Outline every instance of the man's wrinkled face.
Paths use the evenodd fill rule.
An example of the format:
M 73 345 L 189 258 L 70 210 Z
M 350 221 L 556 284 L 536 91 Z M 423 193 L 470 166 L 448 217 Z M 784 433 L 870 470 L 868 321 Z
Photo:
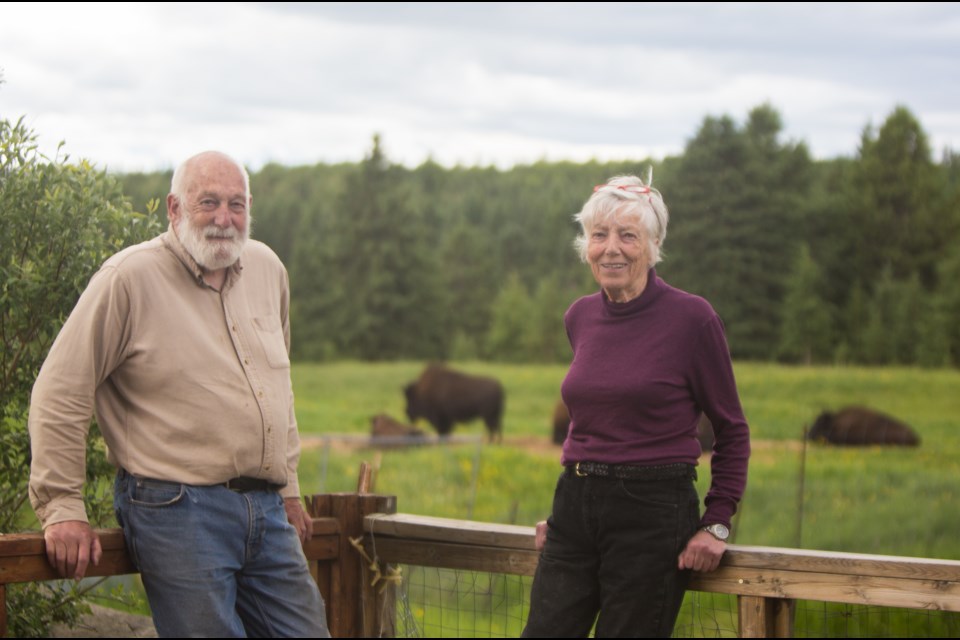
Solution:
M 186 193 L 179 197 L 172 219 L 177 236 L 187 251 L 201 267 L 213 271 L 229 267 L 237 261 L 249 236 L 250 217 L 247 187 L 242 173 L 233 163 L 223 158 L 214 157 L 200 159 L 191 167 L 186 184 Z

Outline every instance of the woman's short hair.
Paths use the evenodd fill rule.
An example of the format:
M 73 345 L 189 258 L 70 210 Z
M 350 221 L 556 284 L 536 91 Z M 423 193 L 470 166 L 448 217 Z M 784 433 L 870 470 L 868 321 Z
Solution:
M 595 225 L 613 219 L 632 218 L 644 226 L 648 235 L 651 260 L 651 267 L 662 260 L 662 246 L 666 236 L 669 214 L 660 192 L 650 186 L 651 178 L 646 184 L 638 176 L 624 175 L 610 178 L 605 185 L 596 185 L 594 192 L 574 218 L 581 226 L 581 233 L 576 239 L 574 244 L 583 262 L 587 262 L 587 250 L 590 233 Z

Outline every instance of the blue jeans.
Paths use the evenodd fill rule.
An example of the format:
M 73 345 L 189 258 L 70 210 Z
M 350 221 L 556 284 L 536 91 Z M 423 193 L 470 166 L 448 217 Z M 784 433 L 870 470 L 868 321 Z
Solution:
M 605 477 L 579 477 L 567 470 L 558 480 L 545 546 L 540 557 L 531 592 L 530 614 L 522 637 L 587 637 L 596 620 L 595 637 L 667 637 L 671 635 L 689 578 L 689 571 L 678 571 L 678 556 L 696 530 L 699 520 L 699 500 L 694 483 L 695 472 L 691 466 L 689 477 L 649 480 L 627 480 Z
M 287 520 L 281 496 L 272 490 L 237 493 L 222 486 L 198 486 L 136 478 L 121 470 L 116 477 L 114 504 L 118 521 L 123 529 L 128 550 L 141 575 L 157 630 L 160 637 L 329 637 L 323 601 L 309 571 L 297 533 Z

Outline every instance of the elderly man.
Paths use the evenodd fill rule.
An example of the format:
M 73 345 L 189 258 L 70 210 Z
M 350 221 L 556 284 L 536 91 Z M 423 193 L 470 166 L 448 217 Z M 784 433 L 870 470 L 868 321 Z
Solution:
M 139 568 L 160 636 L 242 637 L 247 635 L 301 637 L 328 636 L 323 605 L 299 544 L 311 534 L 311 522 L 300 503 L 297 475 L 299 441 L 294 414 L 289 356 L 289 291 L 286 271 L 277 256 L 263 244 L 248 239 L 251 221 L 249 179 L 242 165 L 220 152 L 204 152 L 187 160 L 175 171 L 167 201 L 169 228 L 165 234 L 112 256 L 93 277 L 55 341 L 34 386 L 29 421 L 33 455 L 29 496 L 44 529 L 48 559 L 64 577 L 79 579 L 101 558 L 101 546 L 87 519 L 81 495 L 84 474 L 84 442 L 94 410 L 117 472 L 114 505 L 130 554 Z

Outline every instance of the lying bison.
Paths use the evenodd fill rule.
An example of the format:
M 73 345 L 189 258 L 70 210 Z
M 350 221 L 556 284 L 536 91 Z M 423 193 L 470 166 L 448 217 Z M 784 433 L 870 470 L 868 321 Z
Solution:
M 500 382 L 492 378 L 470 375 L 455 371 L 439 364 L 430 364 L 416 381 L 410 383 L 404 389 L 406 400 L 406 412 L 411 423 L 422 417 L 431 424 L 440 436 L 446 436 L 452 431 L 454 423 L 465 422 L 481 417 L 486 425 L 490 442 L 502 440 L 501 423 L 504 407 L 504 392 Z
M 705 414 L 701 414 L 697 425 L 698 435 L 698 439 L 700 443 L 702 453 L 704 453 L 712 451 L 715 441 L 715 437 L 712 424 Z
M 556 403 L 553 415 L 553 419 L 552 442 L 558 445 L 562 445 L 566 439 L 570 422 L 570 417 L 564 401 L 560 400 Z
M 887 415 L 868 408 L 852 406 L 844 408 L 834 413 L 824 411 L 817 419 L 806 436 L 809 440 L 832 444 L 856 446 L 861 445 L 884 445 L 919 446 L 920 438 L 910 427 Z
M 371 436 L 373 440 L 388 438 L 389 439 L 395 439 L 408 438 L 412 439 L 423 438 L 425 435 L 423 431 L 412 425 L 402 423 L 390 416 L 382 413 L 371 417 Z

